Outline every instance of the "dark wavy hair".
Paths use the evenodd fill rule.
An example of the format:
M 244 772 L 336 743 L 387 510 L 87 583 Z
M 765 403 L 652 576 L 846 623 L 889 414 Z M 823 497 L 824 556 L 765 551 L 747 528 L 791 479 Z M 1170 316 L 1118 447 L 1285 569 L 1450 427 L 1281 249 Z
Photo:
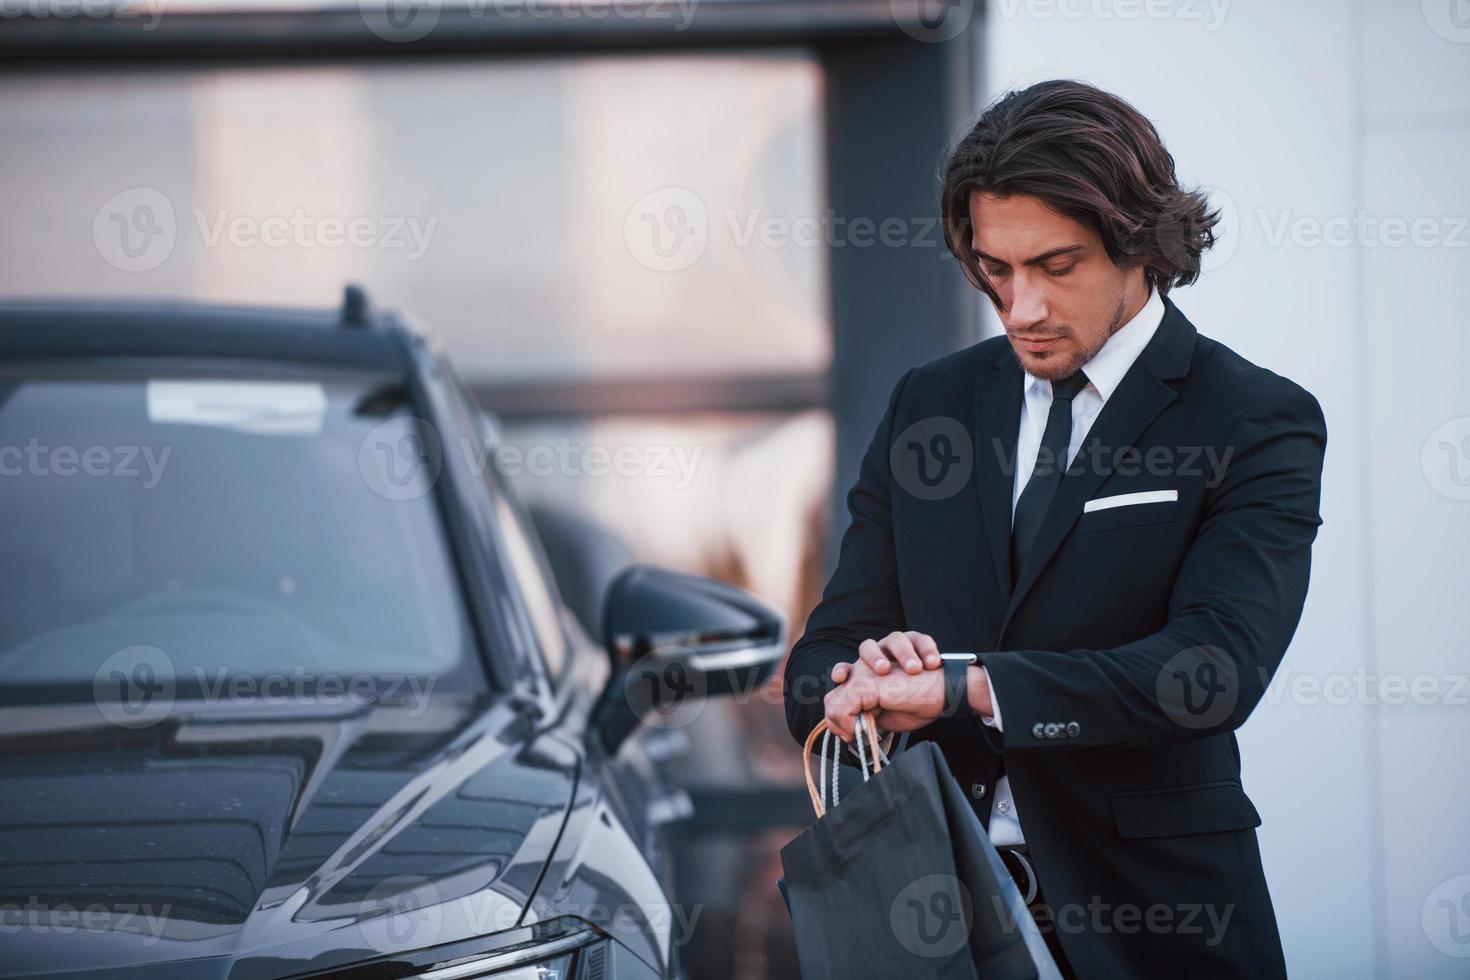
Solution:
M 1055 211 L 1097 231 L 1113 264 L 1126 268 L 1144 267 L 1147 280 L 1162 294 L 1199 278 L 1201 253 L 1213 245 L 1220 212 L 1211 210 L 1205 194 L 1180 188 L 1173 160 L 1152 123 L 1125 100 L 1090 85 L 1072 80 L 1049 80 L 1004 95 L 988 107 L 973 128 L 951 148 L 943 171 L 940 212 L 946 246 L 959 261 L 967 278 L 999 307 L 999 298 L 972 254 L 971 193 L 978 191 L 1003 196 L 1022 194 L 1037 197 Z

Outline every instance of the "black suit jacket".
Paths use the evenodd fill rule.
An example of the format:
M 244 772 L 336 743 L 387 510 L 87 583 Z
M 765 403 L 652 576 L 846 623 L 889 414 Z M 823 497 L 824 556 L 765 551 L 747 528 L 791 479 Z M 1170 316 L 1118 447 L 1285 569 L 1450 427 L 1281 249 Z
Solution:
M 1310 549 L 1316 533 L 1326 431 L 1321 409 L 1310 393 L 1201 334 L 1168 299 L 1162 324 L 1101 411 L 1057 492 L 1023 568 L 1013 580 L 1008 545 L 1023 373 L 1005 337 L 994 338 L 907 372 L 898 383 L 847 500 L 852 519 L 841 543 L 839 563 L 785 667 L 789 730 L 800 742 L 821 717 L 832 665 L 854 659 L 858 643 L 906 628 L 930 633 L 943 651 L 978 651 L 1002 710 L 1003 734 L 974 719 L 940 719 L 915 735 L 935 740 L 987 825 L 1002 758 L 1033 860 L 1064 949 L 1081 976 L 1270 977 L 1284 975 L 1283 957 L 1254 830 L 1261 820 L 1242 787 L 1236 730 L 1259 701 L 1297 626 L 1308 586 Z M 1094 497 L 1176 490 L 1177 500 L 1083 511 Z

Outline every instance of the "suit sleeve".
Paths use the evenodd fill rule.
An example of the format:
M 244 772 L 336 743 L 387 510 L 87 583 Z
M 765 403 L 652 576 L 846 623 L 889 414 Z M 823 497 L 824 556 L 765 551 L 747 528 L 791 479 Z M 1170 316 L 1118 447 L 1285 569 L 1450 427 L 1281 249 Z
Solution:
M 799 744 L 824 715 L 823 697 L 832 689 L 831 670 L 839 662 L 855 662 L 860 642 L 904 629 L 891 522 L 889 452 L 897 406 L 912 369 L 900 379 L 890 396 L 888 406 L 862 461 L 857 479 L 846 496 L 851 519 L 841 541 L 838 562 L 820 601 L 807 620 L 805 632 L 792 649 L 784 668 L 784 698 L 788 728 Z
M 1308 585 L 1311 547 L 1321 522 L 1318 507 L 1327 430 L 1316 399 L 1292 384 L 1284 396 L 1271 393 L 1236 419 L 1226 447 L 1236 451 L 1223 479 L 1208 495 L 1201 525 L 1176 577 L 1163 630 L 1118 648 L 1062 651 L 1019 650 L 980 655 L 1005 709 L 1005 730 L 983 729 L 993 747 L 1004 751 L 1143 746 L 1202 738 L 1238 728 L 1261 699 L 1299 623 Z

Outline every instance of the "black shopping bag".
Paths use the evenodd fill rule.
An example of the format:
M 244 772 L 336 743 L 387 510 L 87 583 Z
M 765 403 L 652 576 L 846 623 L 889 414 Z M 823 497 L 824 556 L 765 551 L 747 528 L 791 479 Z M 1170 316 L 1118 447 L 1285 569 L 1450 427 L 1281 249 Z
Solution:
M 863 751 L 865 782 L 839 801 L 826 808 L 826 772 L 819 789 L 811 774 L 810 757 L 815 740 L 826 728 L 820 722 L 805 747 L 808 787 L 819 819 L 781 850 L 785 882 L 803 980 L 859 980 L 863 978 L 977 978 L 981 980 L 1054 980 L 1060 976 L 1022 897 L 935 745 L 926 741 L 908 749 L 884 766 L 869 715 L 855 742 Z

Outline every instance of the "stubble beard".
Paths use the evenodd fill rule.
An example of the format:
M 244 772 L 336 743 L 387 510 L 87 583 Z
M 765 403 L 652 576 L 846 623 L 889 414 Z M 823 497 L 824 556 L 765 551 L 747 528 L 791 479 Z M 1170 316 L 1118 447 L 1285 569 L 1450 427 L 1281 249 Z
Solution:
M 1015 346 L 1011 345 L 1012 354 L 1026 371 L 1036 378 L 1051 381 L 1057 381 L 1071 376 L 1081 369 L 1096 356 L 1109 339 L 1121 328 L 1126 310 L 1126 297 L 1120 294 L 1107 331 L 1093 344 L 1076 348 L 1064 361 L 1053 355 L 1029 362 L 1021 357 Z M 1075 332 L 1068 326 L 1065 336 L 1075 336 Z

